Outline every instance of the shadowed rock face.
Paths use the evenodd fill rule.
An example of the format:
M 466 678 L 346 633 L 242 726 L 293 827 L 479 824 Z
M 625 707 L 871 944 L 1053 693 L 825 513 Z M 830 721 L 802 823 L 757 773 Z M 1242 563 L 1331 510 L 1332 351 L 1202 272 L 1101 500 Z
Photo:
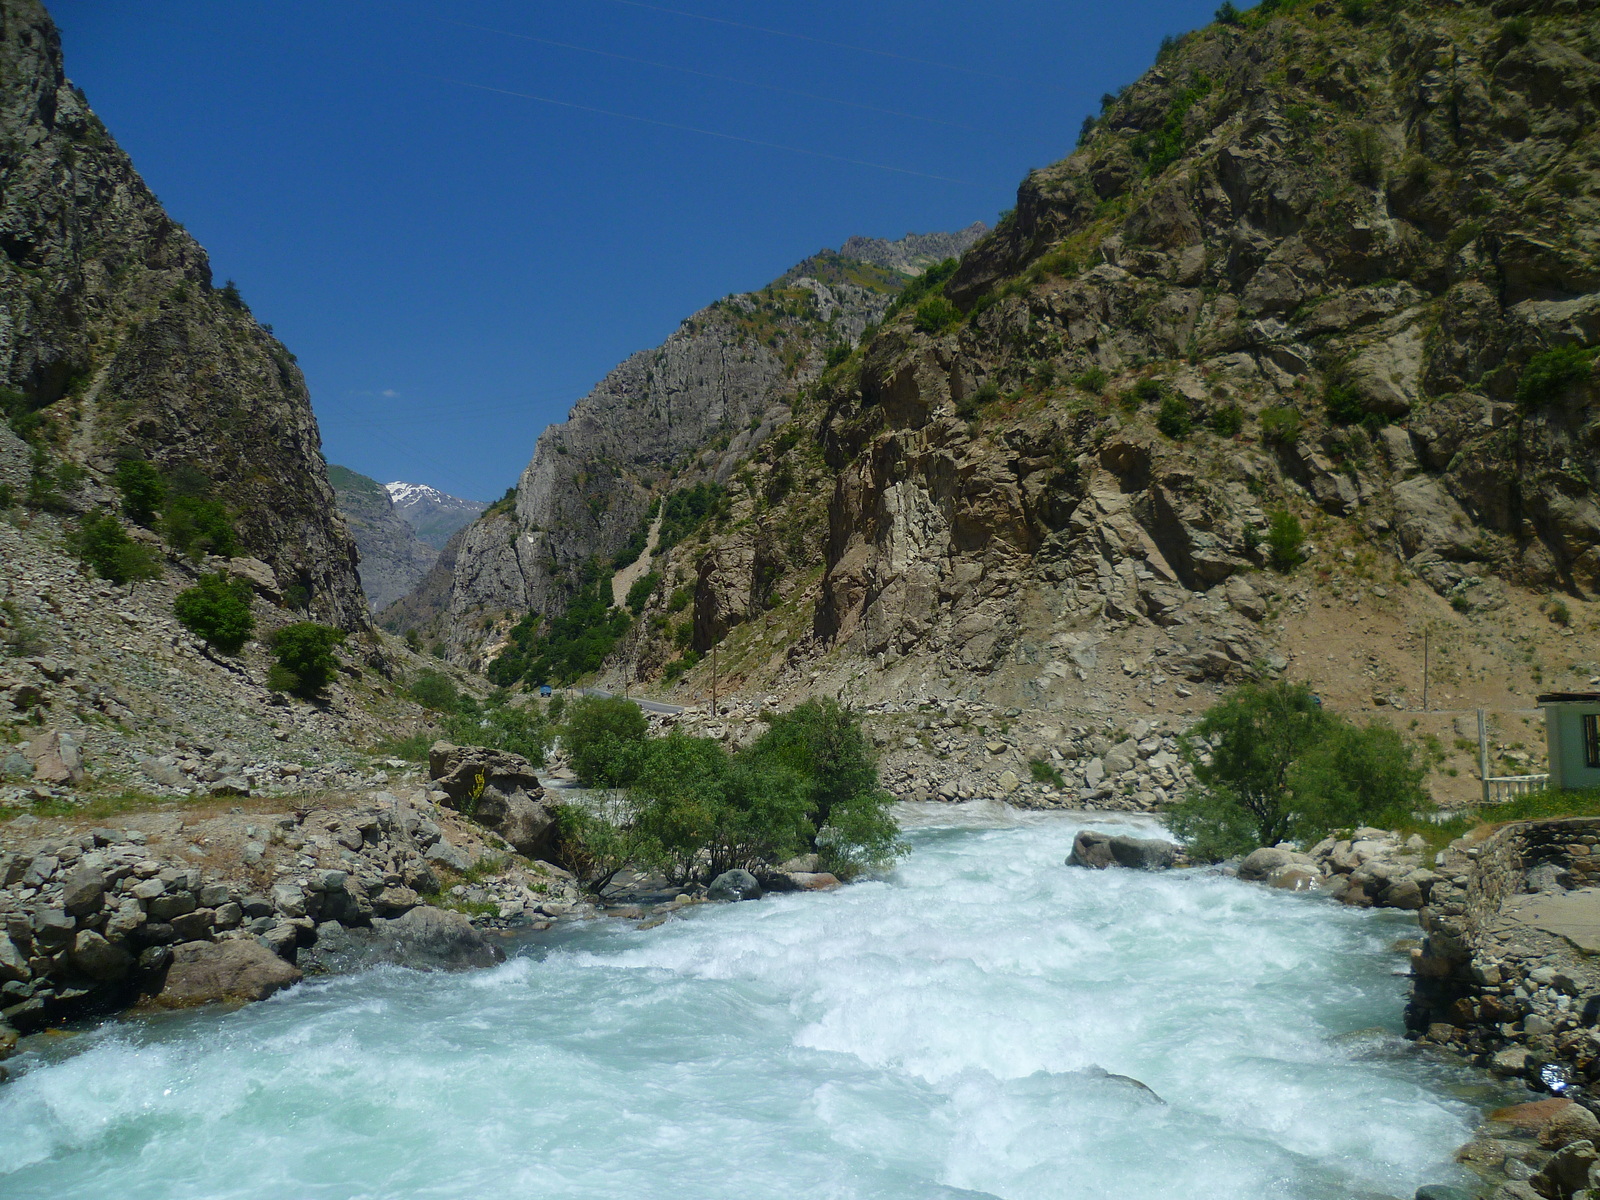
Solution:
M 231 512 L 246 553 L 268 563 L 282 584 L 305 589 L 316 616 L 351 630 L 366 624 L 366 607 L 357 583 L 354 549 L 334 506 L 304 379 L 292 355 L 255 320 L 233 290 L 214 288 L 205 251 L 163 209 L 78 91 L 65 79 L 57 30 L 35 0 L 9 0 L 0 10 L 0 314 L 0 385 L 20 392 L 44 415 L 46 439 L 63 456 L 89 469 L 91 482 L 105 478 L 120 457 L 138 455 L 169 471 L 188 466 L 204 471 Z
M 521 854 L 540 859 L 553 856 L 555 831 L 555 819 L 544 799 L 544 791 L 530 762 L 513 753 L 470 746 L 461 747 L 442 741 L 434 743 L 429 752 L 430 776 L 446 796 L 445 805 L 499 834 Z

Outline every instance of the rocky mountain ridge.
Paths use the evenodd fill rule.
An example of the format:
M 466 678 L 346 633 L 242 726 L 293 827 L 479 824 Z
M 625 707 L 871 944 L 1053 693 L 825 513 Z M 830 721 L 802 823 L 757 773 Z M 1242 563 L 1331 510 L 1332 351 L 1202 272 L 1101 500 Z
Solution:
M 32 0 L 9 0 L 0 10 L 0 386 L 10 427 L 0 432 L 0 468 L 21 482 L 21 494 L 48 496 L 68 511 L 86 513 L 114 498 L 106 484 L 120 459 L 141 457 L 165 473 L 197 479 L 227 508 L 243 552 L 264 562 L 323 619 L 353 631 L 368 621 L 355 570 L 355 550 L 335 510 L 303 376 L 290 353 L 254 318 L 233 284 L 215 287 L 205 251 L 167 215 L 80 93 L 65 77 L 59 35 L 43 7 Z
M 558 615 L 581 585 L 590 563 L 606 564 L 642 533 L 650 506 L 666 492 L 704 481 L 724 482 L 739 463 L 789 417 L 789 401 L 822 370 L 830 347 L 847 350 L 883 315 L 910 274 L 824 250 L 758 292 L 727 297 L 691 316 L 659 347 L 630 356 L 574 407 L 568 420 L 543 432 L 513 496 L 491 507 L 464 535 L 440 573 L 385 617 L 394 630 L 429 630 L 450 660 L 482 669 L 506 632 L 525 612 Z M 874 243 L 872 254 L 920 271 L 934 261 L 930 255 L 970 243 L 983 229 L 980 223 L 959 234 L 912 236 L 901 243 Z

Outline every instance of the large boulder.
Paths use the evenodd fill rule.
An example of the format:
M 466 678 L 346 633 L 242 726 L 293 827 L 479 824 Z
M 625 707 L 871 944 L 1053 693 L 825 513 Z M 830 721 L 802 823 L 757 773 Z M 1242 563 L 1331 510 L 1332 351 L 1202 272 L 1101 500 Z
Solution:
M 243 1002 L 261 1000 L 298 982 L 302 973 L 254 939 L 236 939 L 220 942 L 189 942 L 175 947 L 164 985 L 155 1002 L 162 1007 L 179 1008 L 224 1001 Z
M 1262 847 L 1252 852 L 1243 859 L 1239 865 L 1237 873 L 1239 879 L 1249 881 L 1267 881 L 1274 871 L 1290 865 L 1295 862 L 1295 856 L 1289 851 L 1274 847 Z
M 49 784 L 75 784 L 83 778 L 84 770 L 82 754 L 78 742 L 71 734 L 53 729 L 33 740 L 24 751 L 25 758 L 32 765 L 34 781 Z
M 370 927 L 348 928 L 329 921 L 318 928 L 317 944 L 300 952 L 299 961 L 312 974 L 347 973 L 386 964 L 426 971 L 457 970 L 491 966 L 504 961 L 504 952 L 486 939 L 464 914 L 428 906 L 415 906 L 394 919 L 374 918 Z
M 121 946 L 109 941 L 99 933 L 91 929 L 84 929 L 77 933 L 70 956 L 71 964 L 76 971 L 98 983 L 116 982 L 126 976 L 134 961 L 132 956 Z
M 1081 866 L 1093 869 L 1105 869 L 1114 865 L 1136 870 L 1164 870 L 1172 867 L 1180 852 L 1180 846 L 1161 839 L 1143 839 L 1122 835 L 1112 835 L 1084 829 L 1075 838 L 1072 851 L 1066 861 L 1068 866 Z
M 531 858 L 549 858 L 554 850 L 555 822 L 532 764 L 517 754 L 480 747 L 458 746 L 440 740 L 429 749 L 430 776 L 446 795 L 445 805 L 501 835 L 516 851 Z
M 763 894 L 762 889 L 755 876 L 746 870 L 735 868 L 721 873 L 713 880 L 708 889 L 707 896 L 710 900 L 737 901 L 759 899 Z

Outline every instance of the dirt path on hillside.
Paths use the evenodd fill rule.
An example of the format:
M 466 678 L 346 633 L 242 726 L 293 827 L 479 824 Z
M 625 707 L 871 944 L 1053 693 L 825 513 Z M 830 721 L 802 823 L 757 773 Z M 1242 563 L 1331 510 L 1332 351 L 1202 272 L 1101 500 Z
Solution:
M 656 549 L 663 517 L 664 505 L 658 511 L 648 531 L 646 547 L 635 562 L 617 572 L 612 579 L 613 603 L 616 607 L 623 605 L 633 584 L 648 573 L 653 555 Z

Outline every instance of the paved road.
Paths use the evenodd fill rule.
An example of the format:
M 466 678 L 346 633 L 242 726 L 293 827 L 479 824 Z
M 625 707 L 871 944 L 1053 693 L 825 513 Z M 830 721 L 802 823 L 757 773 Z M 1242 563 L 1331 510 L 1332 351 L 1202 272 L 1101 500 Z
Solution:
M 640 706 L 644 711 L 671 715 L 679 714 L 684 711 L 683 706 L 674 705 L 633 696 L 628 696 L 624 698 Z M 592 688 L 573 689 L 580 694 L 607 698 L 611 698 L 614 694 L 604 690 Z

